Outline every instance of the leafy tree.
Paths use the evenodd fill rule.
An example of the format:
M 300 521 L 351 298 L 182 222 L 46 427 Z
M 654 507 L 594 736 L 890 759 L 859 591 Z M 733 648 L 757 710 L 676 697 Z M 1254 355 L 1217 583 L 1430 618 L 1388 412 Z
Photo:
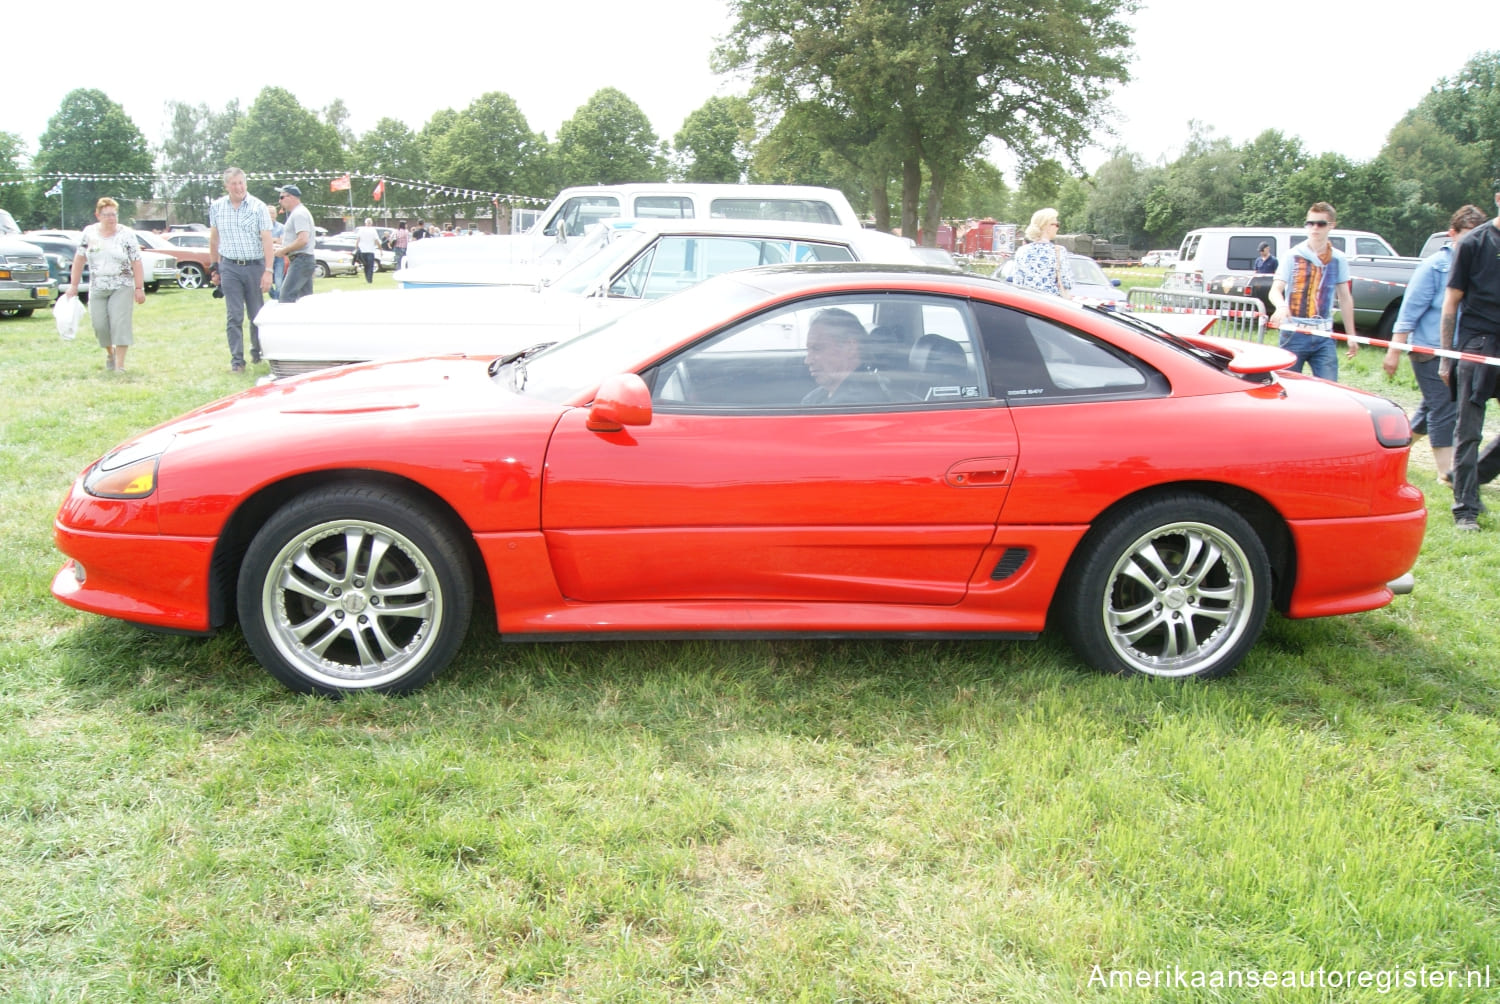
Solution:
M 1011 219 L 1012 193 L 1000 169 L 988 159 L 978 158 L 968 165 L 963 173 L 953 180 L 945 196 L 945 202 L 949 215 L 956 217 L 982 219 L 987 217 L 1002 221 Z
M 810 102 L 826 108 L 836 133 L 863 130 L 872 137 L 866 148 L 900 167 L 903 227 L 913 227 L 920 209 L 929 239 L 933 238 L 946 186 L 993 136 L 1030 160 L 1044 150 L 1056 150 L 1071 158 L 1092 138 L 1109 83 L 1125 79 L 1130 30 L 1121 15 L 1134 11 L 1134 0 L 1064 0 L 1041 11 L 1028 0 L 929 0 L 917 5 L 892 0 L 729 0 L 733 27 L 716 54 L 720 68 L 753 70 L 755 98 L 773 107 L 786 109 Z M 922 200 L 923 166 L 927 173 L 927 198 Z M 884 181 L 869 178 L 872 191 Z
M 323 121 L 333 128 L 345 150 L 351 149 L 355 143 L 356 137 L 348 122 L 350 115 L 348 108 L 341 97 L 337 97 L 322 110 Z
M 179 212 L 194 220 L 206 220 L 206 202 L 222 193 L 222 185 L 210 176 L 219 174 L 227 165 L 230 133 L 240 117 L 238 100 L 231 100 L 222 112 L 216 113 L 206 104 L 193 105 L 183 102 L 168 101 L 166 107 L 170 123 L 168 133 L 160 148 L 161 162 L 169 177 L 167 197 L 179 206 Z M 186 176 L 187 180 L 179 182 L 170 179 L 171 175 Z
M 387 117 L 379 120 L 374 127 L 355 142 L 350 152 L 353 170 L 376 177 L 421 180 L 428 175 L 418 134 L 398 120 Z M 380 203 L 393 211 L 423 204 L 426 200 L 426 193 L 400 185 L 387 183 Z M 355 196 L 357 202 L 364 196 L 368 203 L 373 202 L 373 182 L 361 181 Z
M 664 144 L 660 144 L 645 114 L 622 92 L 613 88 L 602 88 L 559 127 L 556 148 L 557 165 L 566 186 L 572 185 L 660 181 L 666 176 L 666 157 Z
M 271 199 L 277 184 L 297 181 L 299 176 L 319 172 L 346 170 L 345 155 L 336 130 L 303 107 L 289 91 L 278 87 L 265 87 L 230 134 L 228 165 L 238 166 L 252 175 L 250 189 L 258 198 Z
M 1012 203 L 1012 214 L 1019 223 L 1026 224 L 1037 210 L 1047 207 L 1059 208 L 1058 203 L 1067 174 L 1062 164 L 1054 159 L 1045 159 L 1035 163 L 1022 174 L 1021 181 Z M 1060 220 L 1065 230 L 1070 221 Z
M 66 94 L 40 140 L 38 153 L 33 166 L 38 173 L 84 175 L 84 180 L 66 180 L 62 195 L 47 203 L 47 216 L 53 216 L 52 207 L 61 206 L 60 217 L 73 226 L 92 222 L 96 200 L 106 194 L 119 200 L 122 220 L 128 221 L 134 217 L 134 200 L 151 198 L 154 169 L 145 137 L 121 107 L 96 89 L 77 89 Z M 143 180 L 107 181 L 87 180 L 90 175 L 139 175 Z M 52 180 L 40 182 L 38 197 L 53 185 Z
M 547 147 L 545 136 L 533 132 L 513 99 L 502 92 L 489 92 L 474 100 L 463 112 L 443 112 L 430 120 L 423 134 L 430 177 L 439 183 L 461 189 L 534 196 L 552 194 L 546 179 Z M 488 202 L 475 208 L 487 212 L 495 210 Z M 509 207 L 499 207 L 502 220 Z
M 674 139 L 674 149 L 682 160 L 681 176 L 687 181 L 701 183 L 739 183 L 747 176 L 750 159 L 750 148 L 755 139 L 756 125 L 754 112 L 748 100 L 742 97 L 725 97 L 715 96 L 691 113 Z
M 22 183 L 27 160 L 24 142 L 18 134 L 0 131 L 0 208 L 6 208 L 22 227 L 37 221 L 31 219 L 34 192 L 31 185 Z

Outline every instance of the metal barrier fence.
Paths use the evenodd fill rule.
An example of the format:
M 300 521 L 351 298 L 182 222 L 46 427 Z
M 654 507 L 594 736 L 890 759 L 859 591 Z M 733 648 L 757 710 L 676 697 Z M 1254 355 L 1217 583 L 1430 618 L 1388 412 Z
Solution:
M 1212 334 L 1249 340 L 1265 341 L 1267 315 L 1260 300 L 1252 297 L 1211 294 L 1195 291 L 1136 287 L 1129 290 L 1128 301 L 1132 312 L 1189 314 L 1217 318 Z

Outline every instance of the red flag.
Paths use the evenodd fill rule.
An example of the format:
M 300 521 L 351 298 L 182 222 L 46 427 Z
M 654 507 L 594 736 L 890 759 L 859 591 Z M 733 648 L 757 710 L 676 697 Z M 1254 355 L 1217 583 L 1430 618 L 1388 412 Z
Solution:
M 373 200 L 378 201 L 382 198 L 384 190 L 384 182 L 382 178 L 377 184 L 373 192 Z
M 351 186 L 351 175 L 348 172 L 339 178 L 332 179 L 330 183 L 330 191 L 335 192 L 349 190 Z

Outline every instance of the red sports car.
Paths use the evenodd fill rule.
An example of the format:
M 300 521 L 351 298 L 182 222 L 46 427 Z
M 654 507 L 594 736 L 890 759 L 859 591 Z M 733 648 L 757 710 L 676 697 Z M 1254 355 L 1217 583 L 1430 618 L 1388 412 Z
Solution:
M 1291 355 L 1256 343 L 1175 337 L 1130 319 L 953 272 L 845 265 L 776 267 L 726 274 L 559 345 L 497 359 L 452 356 L 349 366 L 250 389 L 165 424 L 112 451 L 81 474 L 55 520 L 55 541 L 68 558 L 52 584 L 63 603 L 157 628 L 207 633 L 237 618 L 258 661 L 289 687 L 308 692 L 409 691 L 432 679 L 463 643 L 477 590 L 491 593 L 502 638 L 514 641 L 665 637 L 868 636 L 1027 638 L 1055 624 L 1089 665 L 1108 672 L 1207 678 L 1232 670 L 1255 641 L 1271 606 L 1294 618 L 1378 608 L 1409 587 L 1426 520 L 1423 497 L 1406 479 L 1410 433 L 1403 411 L 1385 399 L 1283 371 Z

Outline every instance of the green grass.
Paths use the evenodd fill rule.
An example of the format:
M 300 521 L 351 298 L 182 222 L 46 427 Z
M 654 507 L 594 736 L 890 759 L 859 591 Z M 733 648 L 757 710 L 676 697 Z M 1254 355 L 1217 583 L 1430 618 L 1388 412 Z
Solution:
M 50 598 L 50 520 L 72 477 L 99 453 L 134 431 L 249 383 L 228 373 L 221 305 L 205 292 L 169 292 L 138 307 L 129 374 L 109 376 L 88 336 L 62 344 L 47 317 L 0 322 L 0 532 L 8 568 L 0 583 L 0 999 L 8 1001 L 1074 1001 L 1488 1001 L 1500 976 L 1500 674 L 1496 674 L 1500 527 L 1460 537 L 1447 518 L 1424 441 L 1413 448 L 1413 478 L 1434 506 L 1414 592 L 1381 611 L 1330 620 L 1272 622 L 1238 674 L 1208 685 L 1185 686 L 1091 676 L 1060 643 L 838 642 L 502 645 L 483 624 L 436 684 L 408 699 L 315 700 L 290 695 L 255 666 L 235 629 L 208 640 L 155 635 L 65 608 Z M 1323 989 L 1202 991 L 1174 986 L 1170 971 L 1463 970 L 1490 966 L 1491 989 Z M 1388 385 L 1368 348 L 1343 377 L 1413 404 L 1410 375 Z M 1125 969 L 1167 971 L 1166 986 L 1108 991 L 1095 976 Z M 363 288 L 341 278 L 318 288 Z

